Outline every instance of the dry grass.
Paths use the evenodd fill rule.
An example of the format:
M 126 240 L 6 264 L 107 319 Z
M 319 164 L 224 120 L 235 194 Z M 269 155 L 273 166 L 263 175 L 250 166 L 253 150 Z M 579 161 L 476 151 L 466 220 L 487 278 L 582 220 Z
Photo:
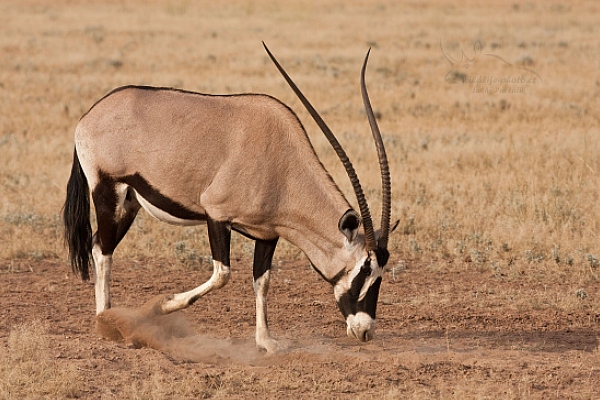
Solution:
M 390 156 L 393 185 L 393 217 L 401 221 L 392 239 L 392 272 L 409 263 L 428 266 L 432 273 L 478 267 L 533 286 L 530 291 L 485 295 L 475 301 L 509 304 L 517 310 L 531 300 L 566 313 L 587 296 L 586 283 L 597 282 L 600 271 L 600 142 L 599 137 L 600 81 L 597 76 L 600 41 L 595 33 L 599 11 L 595 2 L 487 2 L 472 0 L 460 4 L 336 1 L 318 5 L 300 0 L 280 5 L 265 1 L 226 2 L 171 0 L 147 2 L 105 2 L 102 6 L 81 1 L 52 2 L 28 0 L 0 2 L 0 271 L 19 271 L 23 262 L 66 258 L 59 216 L 71 163 L 74 128 L 80 115 L 111 88 L 126 84 L 171 86 L 211 93 L 261 92 L 274 95 L 292 106 L 304 121 L 318 153 L 352 203 L 351 188 L 335 156 L 265 55 L 260 41 L 264 39 L 337 134 L 355 163 L 377 220 L 379 212 L 379 176 L 359 93 L 358 72 L 366 48 L 373 47 L 367 80 Z M 60 369 L 49 351 L 47 327 L 36 324 L 15 328 L 2 352 L 0 397 L 69 397 L 80 391 L 81 371 Z M 163 259 L 200 269 L 209 252 L 205 229 L 173 228 L 141 214 L 116 253 L 117 259 Z M 240 381 L 229 375 L 206 375 L 202 385 L 182 382 L 176 389 L 158 369 L 146 379 L 133 381 L 130 395 L 145 398 L 219 396 L 246 384 L 265 384 L 265 394 L 272 394 L 264 381 Z M 487 86 L 445 82 L 452 68 L 441 52 L 440 45 L 455 59 L 474 56 L 473 43 L 480 39 L 484 53 L 498 56 L 512 65 L 481 55 L 470 69 L 457 68 L 458 76 L 510 76 L 534 72 L 541 78 L 520 93 L 475 93 Z M 473 380 L 463 386 L 441 382 L 427 393 L 415 392 L 413 397 L 481 397 Z M 567 293 L 546 295 L 541 283 L 548 275 L 560 276 L 572 285 Z M 527 383 L 518 381 L 502 385 L 508 399 L 528 397 Z M 236 235 L 233 245 L 233 257 L 250 255 L 252 243 Z M 279 259 L 301 258 L 301 251 L 283 243 L 275 256 Z M 317 380 L 309 384 L 329 390 L 339 382 Z M 398 398 L 396 385 L 380 393 L 383 398 Z M 431 301 L 453 301 L 449 294 Z M 42 354 L 41 362 L 35 362 L 32 354 Z M 36 389 L 39 380 L 47 383 Z
M 54 337 L 46 324 L 36 320 L 31 322 L 13 327 L 8 336 L 6 346 L 0 347 L 0 398 L 5 399 L 72 398 L 80 398 L 91 390 L 85 374 L 96 372 L 88 366 L 79 366 L 78 359 L 66 356 L 53 346 Z M 158 365 L 141 361 L 139 365 L 132 366 L 137 376 L 129 384 L 119 388 L 118 397 L 132 399 L 199 398 L 218 397 L 238 382 L 234 374 L 228 383 L 220 375 L 213 376 L 207 372 L 199 378 L 196 373 L 176 377 L 164 374 Z M 111 393 L 112 388 L 100 389 L 102 396 L 114 397 L 117 393 Z M 104 378 L 110 381 L 110 374 Z M 73 343 L 75 348 L 78 343 Z
M 306 123 L 320 155 L 353 202 L 346 177 L 326 144 L 265 56 L 259 41 L 266 40 L 341 137 L 358 169 L 376 215 L 379 205 L 377 171 L 358 92 L 357 75 L 366 46 L 374 46 L 368 80 L 392 162 L 394 214 L 401 224 L 391 243 L 397 255 L 410 260 L 487 263 L 501 268 L 544 261 L 596 274 L 600 253 L 597 233 L 600 229 L 598 120 L 596 113 L 600 85 L 590 55 L 599 43 L 585 32 L 593 30 L 592 3 L 561 7 L 535 3 L 494 6 L 493 12 L 475 1 L 465 14 L 460 7 L 346 3 L 318 7 L 300 1 L 282 8 L 259 2 L 222 6 L 181 1 L 99 6 L 76 2 L 68 7 L 35 2 L 1 3 L 2 19 L 0 90 L 0 156 L 4 162 L 0 178 L 1 260 L 64 258 L 59 214 L 71 158 L 73 130 L 79 116 L 98 98 L 115 86 L 132 83 L 173 86 L 213 93 L 264 92 L 277 96 L 294 107 Z M 129 258 L 199 259 L 209 253 L 204 231 L 167 227 L 142 215 L 116 255 Z M 507 69 L 489 57 L 479 57 L 477 67 L 467 71 L 473 76 L 523 73 L 518 68 L 520 59 L 544 81 L 529 85 L 523 93 L 493 94 L 473 93 L 473 85 L 451 84 L 443 80 L 451 67 L 440 51 L 440 42 L 451 57 L 458 59 L 461 50 L 472 58 L 474 40 L 482 40 L 484 53 L 492 53 L 513 64 Z M 299 250 L 283 245 L 277 256 L 281 258 L 299 257 Z M 251 244 L 239 238 L 233 252 L 249 253 Z
M 30 323 L 13 327 L 9 334 L 6 347 L 0 347 L 0 398 L 7 399 L 29 399 L 45 397 L 52 398 L 69 398 L 76 397 L 82 384 L 82 380 L 74 365 L 62 366 L 54 359 L 50 337 L 48 335 L 48 327 L 40 321 L 35 321 Z

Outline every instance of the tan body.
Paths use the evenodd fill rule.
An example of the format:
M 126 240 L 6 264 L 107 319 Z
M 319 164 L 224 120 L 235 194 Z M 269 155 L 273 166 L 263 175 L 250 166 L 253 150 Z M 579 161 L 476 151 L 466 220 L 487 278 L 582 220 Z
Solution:
M 338 220 L 351 207 L 318 160 L 302 126 L 291 110 L 274 98 L 263 95 L 213 96 L 168 89 L 135 87 L 118 88 L 96 104 L 81 120 L 76 130 L 75 143 L 82 167 L 93 189 L 97 181 L 97 171 L 101 171 L 117 179 L 138 173 L 163 195 L 189 210 L 219 220 L 229 221 L 235 229 L 254 238 L 267 239 L 283 237 L 303 249 L 316 265 L 322 264 L 319 248 L 330 247 L 323 240 L 331 238 L 333 247 L 340 247 L 345 237 L 337 228 Z M 326 232 L 315 239 L 309 232 Z
M 128 86 L 116 89 L 98 101 L 81 119 L 76 129 L 74 160 L 64 209 L 65 233 L 73 268 L 87 280 L 90 255 L 93 259 L 97 315 L 110 308 L 110 275 L 113 253 L 141 208 L 162 221 L 178 225 L 194 225 L 206 222 L 213 260 L 213 275 L 207 282 L 187 292 L 165 296 L 156 307 L 159 313 L 168 313 L 187 307 L 209 292 L 226 284 L 230 275 L 230 230 L 238 231 L 256 241 L 253 271 L 257 307 L 256 324 L 256 341 L 258 346 L 274 352 L 278 346 L 267 330 L 266 301 L 272 257 L 279 238 L 284 238 L 301 249 L 324 279 L 332 284 L 337 303 L 346 319 L 349 335 L 364 341 L 371 339 L 375 326 L 375 311 L 383 267 L 387 261 L 387 230 L 382 223 L 382 238 L 376 239 L 367 204 L 352 166 L 331 132 L 273 57 L 268 53 L 326 135 L 346 167 L 361 209 L 361 215 L 353 210 L 317 157 L 302 125 L 291 109 L 270 96 L 250 94 L 225 96 L 214 96 L 167 88 Z M 377 129 L 372 129 L 380 157 L 384 187 L 384 204 L 389 204 L 389 174 L 381 137 Z M 89 192 L 95 205 L 98 230 L 92 237 L 89 212 Z M 374 116 L 366 97 L 367 112 L 373 128 Z M 389 205 L 384 211 L 383 219 L 389 226 Z M 361 218 L 365 224 L 365 235 L 359 234 Z M 361 81 L 365 97 L 364 78 L 365 60 Z

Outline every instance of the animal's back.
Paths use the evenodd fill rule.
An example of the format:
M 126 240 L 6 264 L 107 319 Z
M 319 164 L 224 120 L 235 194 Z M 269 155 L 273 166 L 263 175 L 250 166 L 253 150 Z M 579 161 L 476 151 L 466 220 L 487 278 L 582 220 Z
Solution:
M 262 156 L 282 138 L 280 132 L 272 128 L 273 123 L 278 124 L 285 107 L 275 99 L 262 95 L 215 96 L 162 88 L 137 87 L 133 86 L 116 89 L 96 103 L 81 119 L 76 131 L 76 145 L 79 153 L 85 152 L 94 159 L 94 164 L 103 166 L 106 173 L 117 176 L 134 173 L 157 174 L 163 176 L 171 170 L 177 170 L 180 174 L 218 166 L 241 149 L 246 152 L 254 152 L 256 156 Z M 148 171 L 140 171 L 145 165 Z
M 233 220 L 240 215 L 252 216 L 253 221 L 240 221 L 241 225 L 258 226 L 283 208 L 281 204 L 301 192 L 319 195 L 320 187 L 327 191 L 335 186 L 317 158 L 301 124 L 293 112 L 286 106 L 270 96 L 253 94 L 222 96 L 207 95 L 171 89 L 132 86 L 117 89 L 98 101 L 81 119 L 76 132 L 76 146 L 82 166 L 93 186 L 98 169 L 115 179 L 138 174 L 151 186 L 160 189 L 161 194 L 176 201 L 184 207 L 202 214 L 207 213 L 214 218 Z M 339 191 L 335 189 L 334 201 L 339 209 L 347 207 L 347 203 Z

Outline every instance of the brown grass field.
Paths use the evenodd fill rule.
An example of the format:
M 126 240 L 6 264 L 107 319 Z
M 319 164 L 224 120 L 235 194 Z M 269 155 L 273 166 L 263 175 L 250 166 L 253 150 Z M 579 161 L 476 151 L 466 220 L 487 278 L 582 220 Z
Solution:
M 45 398 L 161 399 L 168 398 L 600 399 L 600 63 L 599 6 L 595 1 L 429 2 L 360 1 L 291 2 L 159 0 L 153 1 L 0 1 L 0 399 Z M 263 39 L 337 134 L 355 164 L 377 220 L 380 205 L 378 166 L 360 96 L 358 76 L 366 50 L 372 46 L 367 82 L 390 157 L 393 185 L 393 218 L 401 221 L 391 238 L 392 255 L 381 290 L 377 337 L 365 345 L 349 339 L 329 286 L 313 273 L 300 250 L 284 242 L 277 251 L 269 303 L 271 329 L 289 345 L 284 353 L 269 357 L 253 349 L 254 303 L 251 280 L 251 241 L 234 236 L 232 282 L 166 322 L 181 329 L 173 338 L 150 326 L 158 350 L 103 340 L 94 330 L 93 286 L 71 274 L 62 238 L 61 209 L 72 158 L 74 129 L 80 116 L 98 99 L 114 87 L 127 84 L 169 86 L 216 94 L 258 92 L 273 95 L 291 106 L 301 118 L 322 161 L 353 205 L 350 184 L 334 153 L 264 53 Z M 159 223 L 142 212 L 115 255 L 113 304 L 136 307 L 156 295 L 188 290 L 210 277 L 206 228 L 178 228 Z

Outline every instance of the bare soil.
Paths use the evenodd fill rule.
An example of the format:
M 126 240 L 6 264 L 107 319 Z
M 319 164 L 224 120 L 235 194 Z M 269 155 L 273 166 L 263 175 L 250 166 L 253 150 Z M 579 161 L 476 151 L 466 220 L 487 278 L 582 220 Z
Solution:
M 269 296 L 270 327 L 288 349 L 274 356 L 256 351 L 254 344 L 254 301 L 250 262 L 240 259 L 234 264 L 232 279 L 222 290 L 209 294 L 187 310 L 143 327 L 150 341 L 129 343 L 111 341 L 101 338 L 95 328 L 93 284 L 81 282 L 63 263 L 26 264 L 0 275 L 2 306 L 0 313 L 0 343 L 6 343 L 11 327 L 40 321 L 47 325 L 50 347 L 46 356 L 59 367 L 77 370 L 69 397 L 90 398 L 136 397 L 145 398 L 205 397 L 250 398 L 254 397 L 449 398 L 598 398 L 600 391 L 599 314 L 592 312 L 585 294 L 576 295 L 569 284 L 547 276 L 543 284 L 528 278 L 525 268 L 516 278 L 468 262 L 445 273 L 432 266 L 395 262 L 394 272 L 387 274 L 381 291 L 376 338 L 365 345 L 346 337 L 344 320 L 335 306 L 331 288 L 302 261 L 277 264 Z M 190 289 L 210 277 L 209 269 L 194 270 L 158 262 L 152 265 L 118 261 L 113 274 L 113 307 L 137 307 L 156 296 Z M 551 299 L 560 297 L 570 293 L 579 302 L 568 309 L 556 306 Z M 587 292 L 598 293 L 599 282 L 587 284 Z M 193 386 L 184 393 L 179 385 Z
M 275 398 L 494 399 L 600 399 L 600 240 L 600 116 L 598 3 L 590 0 L 505 2 L 467 0 L 459 2 L 345 1 L 310 2 L 157 0 L 153 1 L 0 0 L 0 399 L 80 398 L 87 399 Z M 203 298 L 184 312 L 143 322 L 127 342 L 103 339 L 96 329 L 93 285 L 69 273 L 60 214 L 73 154 L 73 134 L 79 117 L 110 89 L 129 84 L 168 86 L 211 94 L 266 93 L 282 100 L 298 113 L 324 165 L 352 203 L 351 187 L 339 160 L 265 54 L 261 41 L 266 42 L 338 136 L 355 165 L 375 216 L 380 211 L 380 177 L 358 86 L 359 69 L 367 48 L 373 48 L 366 80 L 386 143 L 393 183 L 392 217 L 401 222 L 390 242 L 391 258 L 381 291 L 376 338 L 364 345 L 349 337 L 329 286 L 311 271 L 300 250 L 280 240 L 268 303 L 271 331 L 288 347 L 277 356 L 255 350 L 250 241 L 233 236 L 232 280 L 222 289 Z M 210 277 L 209 247 L 204 229 L 169 227 L 141 213 L 117 250 L 112 279 L 113 304 L 130 314 L 153 298 L 191 289 Z M 521 77 L 536 79 L 523 86 Z

